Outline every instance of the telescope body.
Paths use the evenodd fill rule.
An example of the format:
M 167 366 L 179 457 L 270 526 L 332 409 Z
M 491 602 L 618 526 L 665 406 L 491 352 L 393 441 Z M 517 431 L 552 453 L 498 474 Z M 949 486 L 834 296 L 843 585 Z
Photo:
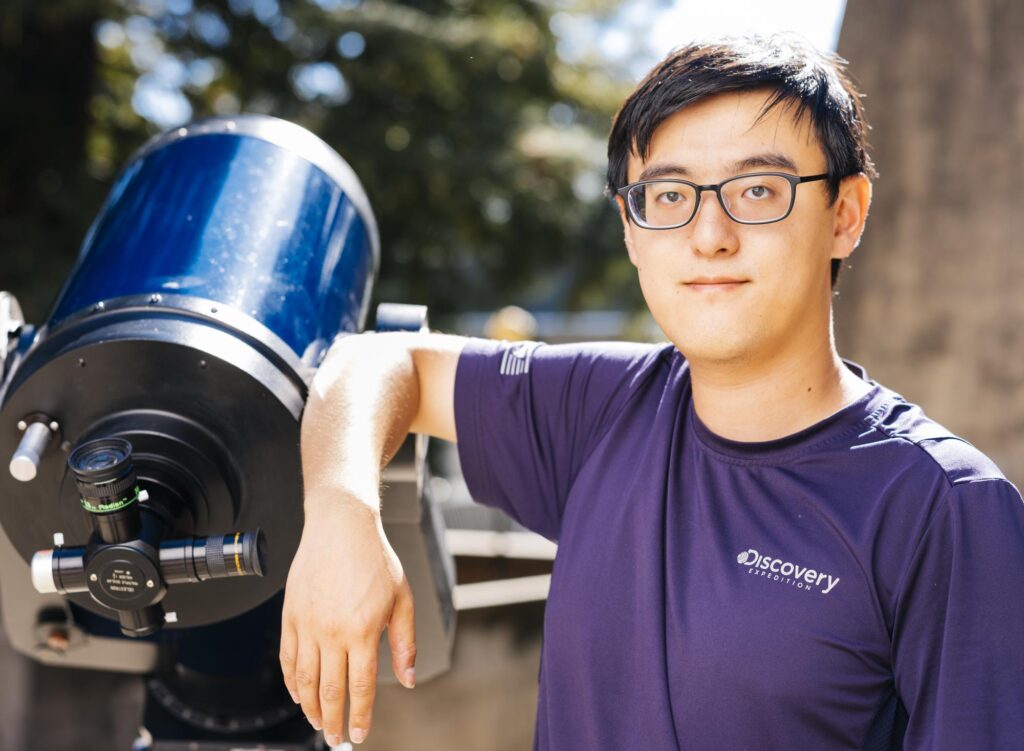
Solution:
M 0 591 L 5 626 L 14 647 L 42 662 L 132 672 L 152 671 L 169 630 L 204 629 L 254 615 L 280 594 L 304 524 L 298 426 L 313 374 L 334 338 L 364 329 L 380 254 L 376 224 L 366 195 L 353 171 L 332 149 L 300 126 L 265 116 L 209 119 L 159 136 L 143 147 L 125 168 L 83 242 L 79 257 L 46 322 L 38 328 L 22 322 L 0 336 L 0 455 L 10 461 L 9 471 L 0 472 Z M 404 564 L 416 597 L 421 680 L 447 669 L 454 628 L 453 567 L 443 545 L 443 523 L 429 496 L 424 458 L 425 440 L 410 440 L 391 468 L 384 527 Z M 114 529 L 105 515 L 114 505 L 85 502 L 67 459 L 77 445 L 113 438 L 129 443 L 138 484 L 131 499 L 120 499 L 117 546 L 106 549 L 97 529 Z M 259 554 L 242 576 L 207 576 L 225 568 L 221 548 L 260 530 Z M 118 600 L 143 600 L 150 609 L 144 638 L 125 639 L 117 630 Z M 99 597 L 88 572 L 110 570 L 121 588 Z M 385 681 L 389 662 L 384 643 L 380 665 Z M 206 546 L 205 539 L 227 541 L 219 548 Z M 101 554 L 114 561 L 100 570 Z M 48 638 L 59 627 L 66 639 Z M 165 610 L 166 623 L 152 623 Z
M 145 146 L 125 170 L 83 243 L 79 261 L 57 301 L 49 326 L 54 327 L 98 303 L 140 295 L 188 296 L 210 301 L 254 319 L 311 365 L 338 333 L 363 329 L 379 257 L 377 227 L 365 193 L 351 168 L 318 138 L 292 123 L 262 117 L 211 120 L 164 134 Z

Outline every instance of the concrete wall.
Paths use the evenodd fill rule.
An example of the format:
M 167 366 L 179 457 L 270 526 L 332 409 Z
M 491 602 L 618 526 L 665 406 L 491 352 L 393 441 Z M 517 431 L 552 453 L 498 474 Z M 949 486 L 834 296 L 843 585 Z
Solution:
M 840 352 L 866 366 L 870 375 L 924 406 L 930 415 L 987 452 L 1018 486 L 1024 485 L 1024 296 L 1019 289 L 1024 278 L 1024 43 L 1024 3 L 1014 0 L 850 0 L 838 48 L 867 96 L 865 101 L 879 177 L 865 238 L 841 281 L 836 315 Z

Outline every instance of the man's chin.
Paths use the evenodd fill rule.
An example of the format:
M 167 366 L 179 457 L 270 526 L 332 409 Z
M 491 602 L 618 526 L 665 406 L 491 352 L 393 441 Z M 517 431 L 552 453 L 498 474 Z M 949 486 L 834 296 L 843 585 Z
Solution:
M 723 336 L 717 338 L 708 336 L 704 331 L 700 336 L 688 336 L 675 337 L 670 333 L 666 332 L 669 338 L 684 357 L 693 365 L 723 366 L 748 362 L 754 357 L 754 348 L 750 341 L 736 341 Z

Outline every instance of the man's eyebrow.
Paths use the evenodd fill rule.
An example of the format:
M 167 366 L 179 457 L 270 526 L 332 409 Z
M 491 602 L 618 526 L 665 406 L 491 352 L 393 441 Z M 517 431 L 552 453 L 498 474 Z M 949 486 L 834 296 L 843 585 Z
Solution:
M 692 175 L 687 168 L 683 166 L 675 164 L 656 164 L 648 167 L 641 173 L 638 179 L 639 181 L 669 176 L 678 176 L 689 177 Z
M 797 166 L 793 160 L 783 154 L 771 152 L 751 156 L 733 163 L 732 168 L 733 174 L 740 173 L 752 169 L 783 169 L 791 171 L 795 173 L 798 172 Z
M 746 171 L 760 169 L 782 169 L 797 173 L 798 169 L 794 161 L 785 155 L 777 152 L 767 152 L 744 158 L 733 163 L 730 168 L 730 174 L 738 174 Z M 686 177 L 692 177 L 688 167 L 678 164 L 666 163 L 650 165 L 642 171 L 638 179 L 639 181 L 671 176 Z

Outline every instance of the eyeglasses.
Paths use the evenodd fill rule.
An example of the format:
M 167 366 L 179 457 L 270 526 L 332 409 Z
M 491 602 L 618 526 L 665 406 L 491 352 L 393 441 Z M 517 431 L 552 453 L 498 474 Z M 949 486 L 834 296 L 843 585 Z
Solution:
M 701 196 L 704 191 L 714 191 L 723 210 L 733 221 L 743 224 L 765 224 L 781 221 L 791 213 L 795 201 L 796 185 L 826 179 L 828 175 L 797 176 L 778 172 L 760 172 L 735 176 L 718 184 L 702 185 L 679 179 L 657 179 L 643 180 L 624 186 L 616 191 L 625 201 L 630 219 L 641 228 L 656 230 L 675 229 L 686 225 L 693 219 L 699 208 Z

